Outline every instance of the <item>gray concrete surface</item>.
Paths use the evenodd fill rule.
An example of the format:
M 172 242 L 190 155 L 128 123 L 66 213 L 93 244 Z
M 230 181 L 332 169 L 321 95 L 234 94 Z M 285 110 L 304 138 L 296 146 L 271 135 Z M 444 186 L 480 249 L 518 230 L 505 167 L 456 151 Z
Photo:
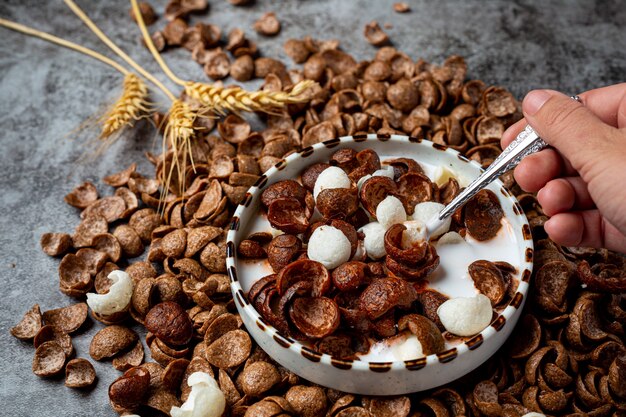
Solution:
M 58 291 L 57 260 L 46 256 L 39 248 L 39 236 L 46 231 L 72 232 L 78 221 L 77 211 L 63 202 L 63 196 L 83 180 L 94 181 L 137 160 L 141 173 L 151 174 L 151 168 L 142 155 L 145 150 L 156 150 L 150 126 L 129 133 L 100 158 L 89 163 L 81 160 L 83 145 L 96 134 L 67 135 L 119 94 L 120 76 L 107 67 L 76 53 L 0 28 L 0 367 L 0 416 L 113 416 L 107 397 L 107 387 L 118 374 L 108 362 L 94 364 L 100 378 L 94 390 L 78 391 L 64 387 L 62 379 L 42 380 L 31 373 L 32 347 L 9 336 L 9 330 L 32 304 L 40 303 L 42 310 L 63 306 L 73 301 Z M 258 0 L 253 7 L 235 8 L 223 0 L 210 0 L 210 12 L 192 19 L 218 23 L 226 33 L 233 27 L 243 27 L 265 56 L 286 58 L 281 48 L 284 40 L 305 35 L 340 39 L 343 48 L 361 59 L 370 59 L 377 50 L 365 42 L 362 35 L 363 25 L 373 19 L 394 25 L 387 31 L 397 47 L 412 56 L 439 62 L 452 53 L 466 56 L 470 77 L 509 87 L 519 99 L 531 88 L 548 87 L 571 93 L 626 80 L 626 4 L 623 0 L 601 1 L 410 1 L 413 12 L 401 15 L 392 12 L 392 1 L 370 0 L 347 1 L 315 0 L 304 1 Z M 57 34 L 109 53 L 59 0 L 42 2 L 35 0 L 5 0 L 0 3 L 0 15 Z M 128 17 L 128 3 L 122 0 L 93 2 L 79 2 L 110 36 L 152 71 L 159 72 L 146 50 L 139 45 L 139 33 Z M 284 27 L 277 38 L 259 38 L 251 29 L 252 22 L 265 11 L 275 11 Z M 166 58 L 181 77 L 206 80 L 199 66 L 192 62 L 186 50 L 167 52 Z M 79 357 L 87 357 L 90 338 L 102 325 L 92 324 L 73 340 Z M 165 0 L 153 1 L 158 12 L 162 12 Z M 110 193 L 107 187 L 97 184 L 102 193 Z M 163 27 L 163 19 L 155 27 Z

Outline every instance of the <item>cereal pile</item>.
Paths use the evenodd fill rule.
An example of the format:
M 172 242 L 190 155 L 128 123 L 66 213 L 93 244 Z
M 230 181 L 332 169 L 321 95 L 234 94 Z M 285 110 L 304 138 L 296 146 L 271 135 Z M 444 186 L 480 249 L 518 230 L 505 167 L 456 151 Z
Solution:
M 494 311 L 501 311 L 513 297 L 517 289 L 517 268 L 507 262 L 480 260 L 469 263 L 468 272 L 481 295 L 470 298 L 451 298 L 425 285 L 424 281 L 441 265 L 437 248 L 459 242 L 467 243 L 464 236 L 483 242 L 494 238 L 502 226 L 504 212 L 496 195 L 490 190 L 481 190 L 465 206 L 427 236 L 426 223 L 461 191 L 458 181 L 448 172 L 431 181 L 418 162 L 410 158 L 396 158 L 382 161 L 373 149 L 365 149 L 358 152 L 348 147 L 334 152 L 328 162 L 315 163 L 301 170 L 301 183 L 292 179 L 279 181 L 266 187 L 261 194 L 260 201 L 272 232 L 256 232 L 239 243 L 238 256 L 259 261 L 265 259 L 271 268 L 270 274 L 255 281 L 247 295 L 249 301 L 267 322 L 290 338 L 309 342 L 312 349 L 343 359 L 358 359 L 358 354 L 368 354 L 372 342 L 403 343 L 411 333 L 416 339 L 417 351 L 427 355 L 439 353 L 445 349 L 445 340 L 477 334 L 490 324 Z M 396 359 L 411 360 L 417 357 L 415 352 L 408 350 Z
M 390 46 L 381 47 L 371 60 L 359 62 L 339 48 L 339 41 L 305 38 L 286 41 L 284 50 L 302 68 L 288 70 L 285 64 L 271 58 L 256 58 L 257 50 L 240 29 L 230 32 L 226 52 L 219 48 L 221 30 L 208 25 L 186 28 L 185 13 L 202 8 L 204 2 L 173 1 L 169 7 L 173 20 L 162 34 L 169 46 L 186 45 L 212 78 L 265 79 L 265 91 L 283 91 L 302 79 L 315 80 L 320 84 L 307 104 L 291 104 L 283 114 L 267 115 L 265 130 L 254 132 L 247 121 L 233 114 L 220 121 L 206 118 L 204 129 L 191 144 L 196 169 L 188 168 L 185 185 L 173 177 L 168 190 L 161 189 L 174 157 L 172 151 L 162 158 L 150 157 L 155 166 L 154 178 L 141 175 L 134 165 L 103 180 L 115 190 L 101 197 L 92 183 L 84 183 L 68 194 L 65 201 L 81 210 L 80 222 L 73 234 L 49 232 L 41 237 L 44 253 L 59 257 L 59 290 L 80 302 L 42 313 L 36 304 L 10 332 L 17 338 L 34 342 L 33 373 L 44 378 L 65 372 L 67 387 L 84 387 L 93 384 L 96 375 L 89 359 L 73 358 L 72 336 L 91 315 L 101 329 L 93 338 L 89 351 L 92 360 L 108 361 L 123 374 L 108 388 L 112 408 L 121 414 L 183 416 L 201 410 L 209 415 L 220 415 L 219 403 L 223 397 L 226 415 L 237 416 L 478 416 L 520 416 L 532 411 L 553 415 L 623 415 L 626 411 L 626 349 L 623 342 L 626 316 L 622 257 L 605 250 L 560 247 L 547 239 L 541 225 L 547 220 L 534 195 L 522 194 L 509 173 L 503 181 L 518 197 L 530 220 L 535 240 L 535 267 L 526 311 L 509 343 L 484 365 L 455 383 L 429 392 L 391 398 L 356 396 L 312 385 L 275 363 L 251 340 L 234 308 L 225 267 L 225 228 L 236 205 L 264 171 L 293 151 L 337 136 L 371 132 L 408 134 L 450 147 L 487 166 L 501 151 L 498 142 L 505 128 L 520 118 L 519 104 L 506 89 L 466 79 L 466 65 L 462 57 L 452 56 L 439 65 L 413 59 Z M 139 335 L 125 325 L 133 321 L 144 325 L 152 361 L 144 363 L 144 346 Z M 270 35 L 279 29 L 274 16 L 266 15 L 255 28 Z M 374 24 L 366 30 L 375 42 L 383 38 Z M 286 237 L 282 247 L 292 251 L 298 244 Z M 231 66 L 227 51 L 237 58 Z M 92 312 L 84 301 L 88 293 Z M 127 283 L 133 284 L 130 298 Z

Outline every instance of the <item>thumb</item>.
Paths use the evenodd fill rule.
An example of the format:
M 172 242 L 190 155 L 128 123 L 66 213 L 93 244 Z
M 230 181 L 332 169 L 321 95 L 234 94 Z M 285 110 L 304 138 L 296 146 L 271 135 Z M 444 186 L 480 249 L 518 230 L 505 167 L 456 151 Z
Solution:
M 582 104 L 559 92 L 550 90 L 534 90 L 527 94 L 523 102 L 522 108 L 527 122 L 532 126 L 542 139 L 559 151 L 583 177 L 590 165 L 598 161 L 596 157 L 603 156 L 612 148 L 612 141 L 615 136 L 612 127 L 607 125 Z

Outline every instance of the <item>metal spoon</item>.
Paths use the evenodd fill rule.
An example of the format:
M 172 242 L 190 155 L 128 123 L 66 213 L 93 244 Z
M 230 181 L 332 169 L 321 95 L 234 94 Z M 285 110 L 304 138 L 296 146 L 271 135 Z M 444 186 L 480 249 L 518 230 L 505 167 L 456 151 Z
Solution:
M 515 140 L 511 142 L 486 170 L 458 195 L 437 215 L 426 224 L 426 229 L 428 236 L 459 208 L 469 201 L 473 196 L 497 178 L 517 166 L 524 157 L 537 152 L 548 146 L 546 142 L 542 140 L 529 124 L 523 131 L 519 133 Z M 582 100 L 579 96 L 575 95 L 570 97 L 582 104 Z

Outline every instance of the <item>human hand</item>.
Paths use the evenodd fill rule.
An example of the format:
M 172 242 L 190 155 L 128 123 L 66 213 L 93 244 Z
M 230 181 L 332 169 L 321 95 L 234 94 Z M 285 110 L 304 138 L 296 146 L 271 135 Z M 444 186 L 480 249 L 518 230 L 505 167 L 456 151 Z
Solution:
M 541 138 L 552 147 L 527 157 L 515 169 L 514 176 L 521 188 L 529 192 L 538 192 L 537 198 L 549 220 L 543 226 L 551 239 L 562 245 L 605 248 L 626 253 L 626 82 L 615 85 L 588 91 L 579 95 L 582 104 L 559 92 L 548 90 L 532 90 L 524 99 L 522 107 L 525 118 L 510 127 L 504 134 L 501 141 L 503 150 L 527 124 L 531 125 Z

